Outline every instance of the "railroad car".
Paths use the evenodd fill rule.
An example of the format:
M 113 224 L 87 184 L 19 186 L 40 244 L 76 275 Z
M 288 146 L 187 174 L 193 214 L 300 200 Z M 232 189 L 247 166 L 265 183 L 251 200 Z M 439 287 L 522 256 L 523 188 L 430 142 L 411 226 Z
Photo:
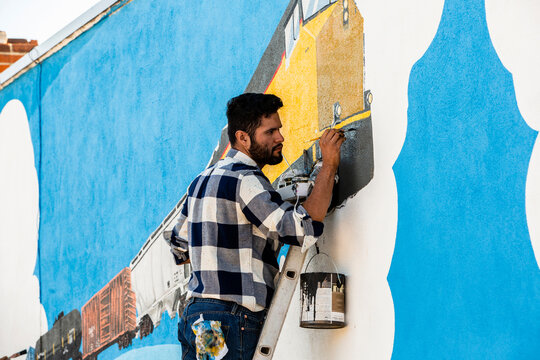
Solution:
M 130 345 L 137 332 L 136 311 L 136 298 L 131 286 L 131 272 L 130 268 L 125 268 L 82 307 L 83 359 L 93 360 L 97 359 L 97 355 L 113 344 L 117 343 L 120 349 L 124 348 Z
M 137 319 L 140 329 L 140 338 L 147 336 L 153 331 L 154 327 L 159 325 L 163 312 L 167 311 L 170 318 L 174 318 L 178 312 L 182 312 L 185 305 L 188 281 L 191 273 L 189 264 L 177 266 L 170 251 L 170 247 L 163 239 L 163 232 L 170 233 L 180 212 L 180 206 L 183 202 L 183 198 L 169 214 L 156 230 L 152 233 L 138 253 L 130 263 L 133 289 L 136 294 Z
M 52 328 L 38 339 L 35 346 L 34 355 L 36 360 L 65 360 L 69 359 L 78 360 L 82 359 L 82 355 L 80 349 L 82 337 L 81 322 L 81 314 L 76 308 L 64 316 L 63 312 L 59 314 L 54 323 Z

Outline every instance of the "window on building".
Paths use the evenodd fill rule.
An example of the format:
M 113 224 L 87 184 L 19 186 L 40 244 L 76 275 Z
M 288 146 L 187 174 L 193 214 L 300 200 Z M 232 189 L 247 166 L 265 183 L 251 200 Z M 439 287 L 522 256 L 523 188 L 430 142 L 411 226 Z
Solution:
M 338 0 L 302 0 L 302 4 L 303 18 L 305 20 L 309 18 L 326 6 L 333 3 L 337 1 Z
M 285 29 L 286 51 L 286 58 L 289 59 L 296 44 L 299 36 L 300 28 L 300 11 L 298 3 L 294 9 L 286 25 Z

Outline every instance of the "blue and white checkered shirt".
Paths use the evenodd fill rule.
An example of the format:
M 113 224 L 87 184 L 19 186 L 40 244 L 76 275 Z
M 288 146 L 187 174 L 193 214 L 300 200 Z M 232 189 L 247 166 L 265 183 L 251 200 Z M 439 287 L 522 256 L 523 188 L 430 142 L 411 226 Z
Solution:
M 178 264 L 191 259 L 192 273 L 188 286 L 188 297 L 212 298 L 235 302 L 253 311 L 259 311 L 269 307 L 274 291 L 274 283 L 278 270 L 277 256 L 282 243 L 304 247 L 311 246 L 322 233 L 323 224 L 311 219 L 303 206 L 298 206 L 295 211 L 293 205 L 283 201 L 254 161 L 250 157 L 232 148 L 226 157 L 204 171 L 191 183 L 177 223 L 169 240 L 172 251 Z

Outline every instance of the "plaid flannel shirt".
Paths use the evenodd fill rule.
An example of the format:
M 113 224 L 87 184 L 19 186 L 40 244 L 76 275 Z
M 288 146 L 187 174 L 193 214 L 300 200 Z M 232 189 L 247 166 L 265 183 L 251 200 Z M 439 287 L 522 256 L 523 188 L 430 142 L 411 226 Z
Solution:
M 254 161 L 250 157 L 232 148 L 226 157 L 204 171 L 191 183 L 177 223 L 168 242 L 178 264 L 191 259 L 192 274 L 188 284 L 188 297 L 213 298 L 235 302 L 253 311 L 258 311 L 269 307 L 274 291 L 274 284 L 279 270 L 277 256 L 283 243 L 303 247 L 303 251 L 314 243 L 322 233 L 323 224 L 311 219 L 305 209 L 300 205 L 294 210 L 294 205 L 283 201 Z

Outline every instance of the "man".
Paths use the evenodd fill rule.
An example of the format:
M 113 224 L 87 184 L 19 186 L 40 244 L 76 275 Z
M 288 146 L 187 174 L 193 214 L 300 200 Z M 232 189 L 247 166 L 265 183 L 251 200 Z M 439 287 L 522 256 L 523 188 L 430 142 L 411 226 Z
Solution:
M 191 183 L 177 224 L 174 229 L 170 244 L 177 263 L 191 262 L 192 273 L 188 286 L 188 302 L 179 323 L 178 336 L 183 348 L 183 359 L 219 358 L 226 353 L 224 359 L 252 359 L 266 314 L 274 292 L 274 281 L 278 272 L 277 255 L 282 244 L 301 246 L 312 243 L 322 234 L 324 218 L 330 203 L 335 176 L 340 159 L 340 149 L 345 138 L 342 131 L 330 129 L 324 132 L 319 142 L 323 160 L 323 164 L 310 195 L 303 204 L 296 207 L 283 201 L 261 170 L 265 165 L 275 165 L 282 161 L 283 137 L 280 132 L 281 122 L 277 110 L 284 105 L 276 95 L 247 93 L 231 99 L 227 104 L 228 132 L 231 148 L 226 157 L 204 171 Z

